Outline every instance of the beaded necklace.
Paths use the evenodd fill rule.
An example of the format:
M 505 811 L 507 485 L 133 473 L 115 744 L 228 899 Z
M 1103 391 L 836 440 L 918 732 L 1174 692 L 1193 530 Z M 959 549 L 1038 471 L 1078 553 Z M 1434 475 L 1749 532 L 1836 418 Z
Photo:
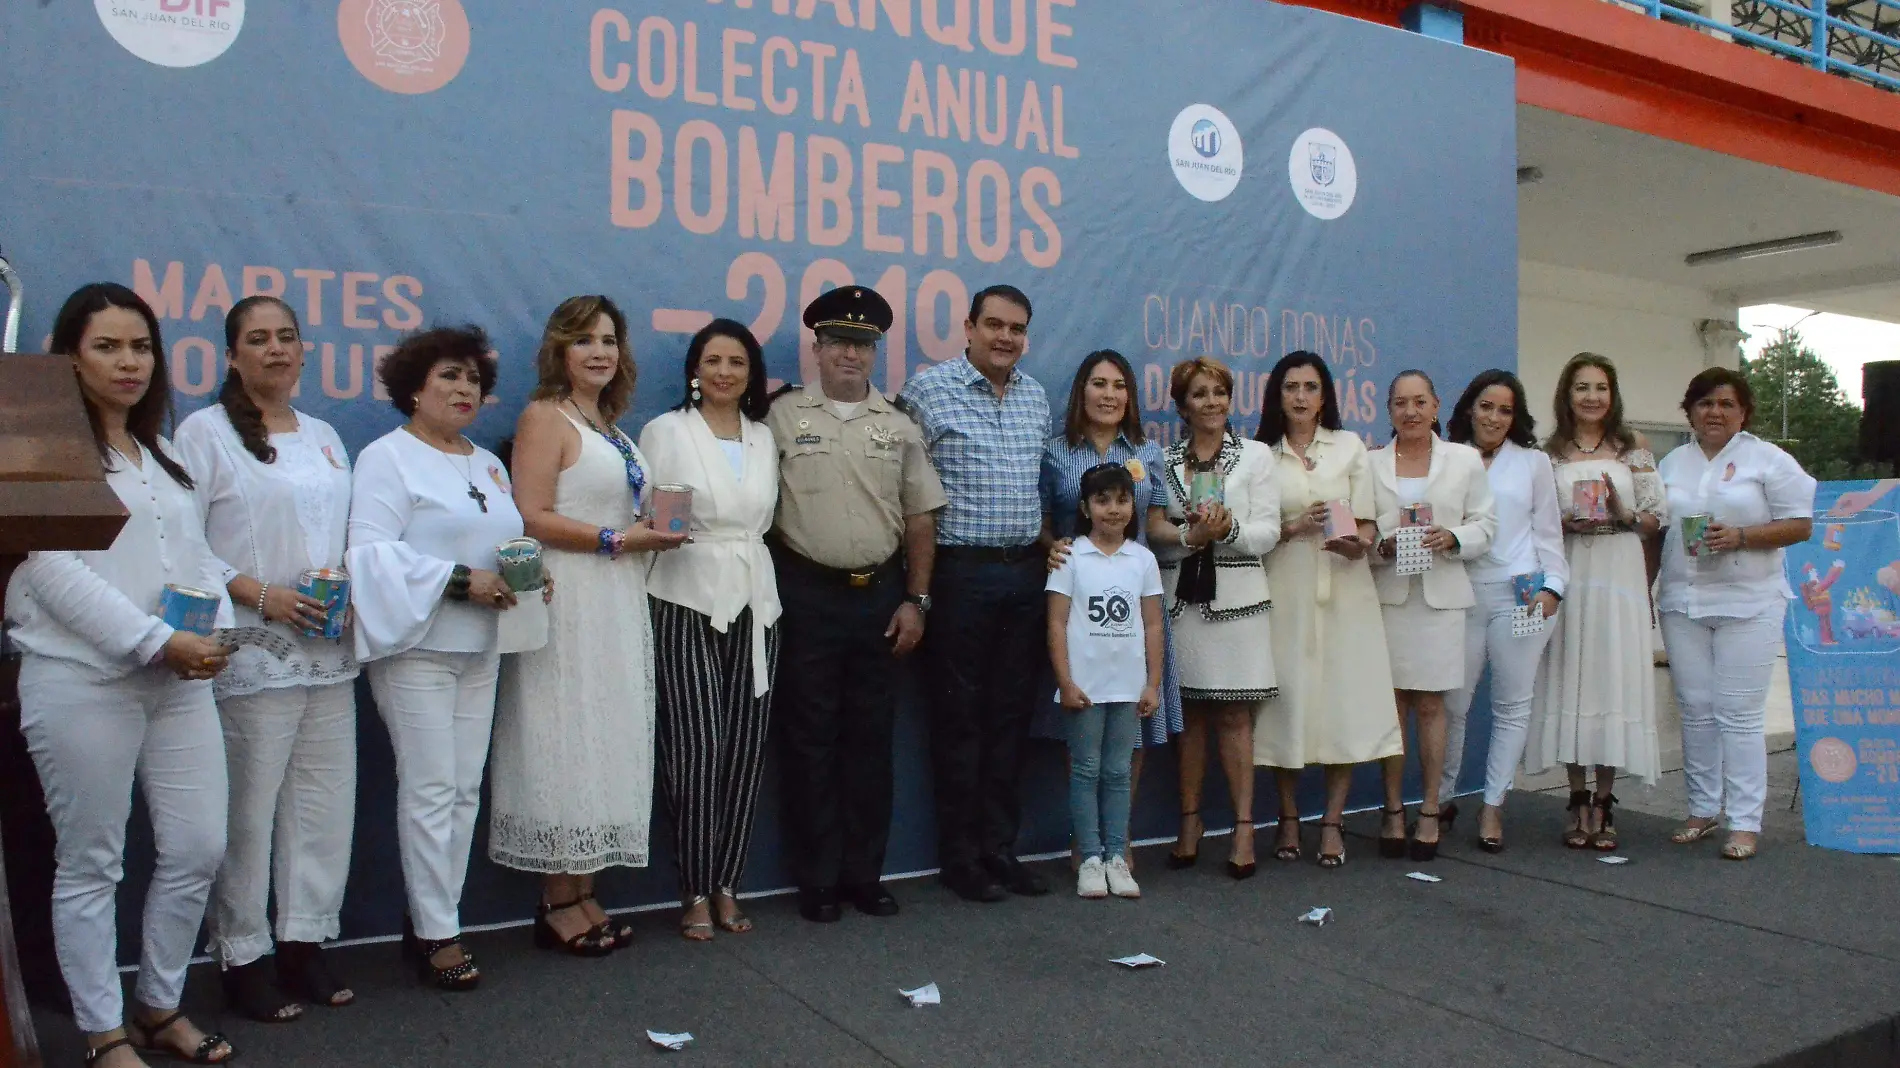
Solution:
M 603 428 L 578 407 L 571 397 L 567 400 L 588 427 L 604 438 L 623 456 L 628 483 L 633 493 L 637 507 L 643 499 L 646 477 L 635 456 L 631 443 L 617 426 L 612 426 L 610 431 Z

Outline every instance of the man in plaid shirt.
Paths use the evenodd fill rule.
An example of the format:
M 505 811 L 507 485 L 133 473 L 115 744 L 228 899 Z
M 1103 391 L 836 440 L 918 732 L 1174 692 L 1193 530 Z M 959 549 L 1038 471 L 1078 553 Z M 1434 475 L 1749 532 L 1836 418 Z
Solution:
M 1042 523 L 1038 482 L 1041 453 L 1050 428 L 1050 409 L 1043 387 L 1017 367 L 1026 349 L 1031 301 L 1016 288 L 998 284 L 976 293 L 966 325 L 966 355 L 926 370 L 905 384 L 899 399 L 918 422 L 950 503 L 938 514 L 933 604 L 925 637 L 941 880 L 967 900 L 993 902 L 1013 894 L 1047 894 L 1047 883 L 1015 858 L 1014 848 L 1020 822 L 1019 769 L 1045 655 L 1045 553 L 1038 544 Z

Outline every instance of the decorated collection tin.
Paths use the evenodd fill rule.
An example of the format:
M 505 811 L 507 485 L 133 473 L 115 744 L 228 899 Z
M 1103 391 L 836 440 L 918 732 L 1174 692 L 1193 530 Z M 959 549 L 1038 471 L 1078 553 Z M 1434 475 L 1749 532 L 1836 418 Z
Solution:
M 320 637 L 334 640 L 341 638 L 348 605 L 349 579 L 347 573 L 338 569 L 306 569 L 300 574 L 298 592 L 323 603 L 325 612 L 325 623 L 321 629 L 303 628 L 302 633 L 308 637 Z
M 1573 514 L 1577 519 L 1606 524 L 1610 519 L 1607 484 L 1598 478 L 1573 482 L 1572 496 Z
M 1323 533 L 1324 541 L 1328 542 L 1356 536 L 1358 532 L 1357 523 L 1349 502 L 1343 499 L 1326 502 L 1326 514 Z
M 173 628 L 209 637 L 214 632 L 219 599 L 215 594 L 199 589 L 176 584 L 167 584 L 162 591 L 159 607 L 159 617 Z
M 1191 472 L 1189 494 L 1189 509 L 1197 512 L 1212 503 L 1224 503 L 1224 474 L 1217 469 Z
M 534 538 L 520 537 L 502 543 L 496 548 L 499 573 L 510 589 L 517 593 L 540 590 L 545 582 L 542 556 L 542 545 Z
M 654 529 L 658 532 L 676 534 L 688 533 L 692 524 L 692 502 L 693 492 L 690 486 L 675 484 L 662 484 L 654 487 L 649 504 Z
M 1685 554 L 1691 557 L 1699 557 L 1707 551 L 1705 541 L 1707 530 L 1712 520 L 1709 514 L 1692 514 L 1683 516 L 1680 521 L 1683 545 Z
M 1402 526 L 1421 526 L 1428 527 L 1432 525 L 1433 517 L 1433 510 L 1431 504 L 1424 502 L 1418 502 L 1402 506 L 1400 510 L 1400 522 Z

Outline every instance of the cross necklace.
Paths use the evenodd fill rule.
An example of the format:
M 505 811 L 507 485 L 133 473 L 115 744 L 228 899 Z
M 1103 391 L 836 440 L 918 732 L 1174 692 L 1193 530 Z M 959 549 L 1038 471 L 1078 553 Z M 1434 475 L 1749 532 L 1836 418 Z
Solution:
M 450 458 L 452 454 L 435 446 L 411 429 L 410 433 L 443 455 L 445 459 L 463 478 L 467 486 L 467 496 L 476 502 L 481 512 L 485 514 L 488 510 L 486 502 L 487 496 L 474 485 L 472 478 L 472 448 L 470 453 L 463 457 L 464 463 L 457 466 Z

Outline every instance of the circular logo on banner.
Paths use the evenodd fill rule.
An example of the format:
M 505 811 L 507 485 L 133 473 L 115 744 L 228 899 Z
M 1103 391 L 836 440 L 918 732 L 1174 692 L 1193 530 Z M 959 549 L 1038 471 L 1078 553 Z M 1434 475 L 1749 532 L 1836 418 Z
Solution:
M 1814 743 L 1809 752 L 1809 761 L 1815 772 L 1823 781 L 1834 784 L 1845 783 L 1853 778 L 1857 770 L 1857 760 L 1853 747 L 1838 738 L 1822 738 Z
M 1242 174 L 1243 160 L 1241 140 L 1235 127 L 1223 112 L 1207 104 L 1193 104 L 1182 110 L 1173 120 L 1168 141 L 1169 162 L 1175 176 L 1184 189 L 1198 199 L 1209 202 L 1220 201 L 1233 192 Z
M 237 38 L 243 23 L 245 0 L 94 0 L 97 14 L 114 40 L 136 57 L 160 66 L 179 68 L 198 66 L 222 55 Z
M 466 61 L 470 45 L 470 24 L 459 0 L 342 0 L 338 10 L 338 35 L 345 52 L 361 75 L 387 91 L 408 94 L 431 93 L 456 78 Z
M 1311 215 L 1327 221 L 1338 218 L 1349 210 L 1355 198 L 1357 182 L 1356 166 L 1350 149 L 1343 140 L 1329 130 L 1315 127 L 1307 130 L 1296 138 L 1289 156 L 1288 168 L 1291 187 L 1302 207 Z

